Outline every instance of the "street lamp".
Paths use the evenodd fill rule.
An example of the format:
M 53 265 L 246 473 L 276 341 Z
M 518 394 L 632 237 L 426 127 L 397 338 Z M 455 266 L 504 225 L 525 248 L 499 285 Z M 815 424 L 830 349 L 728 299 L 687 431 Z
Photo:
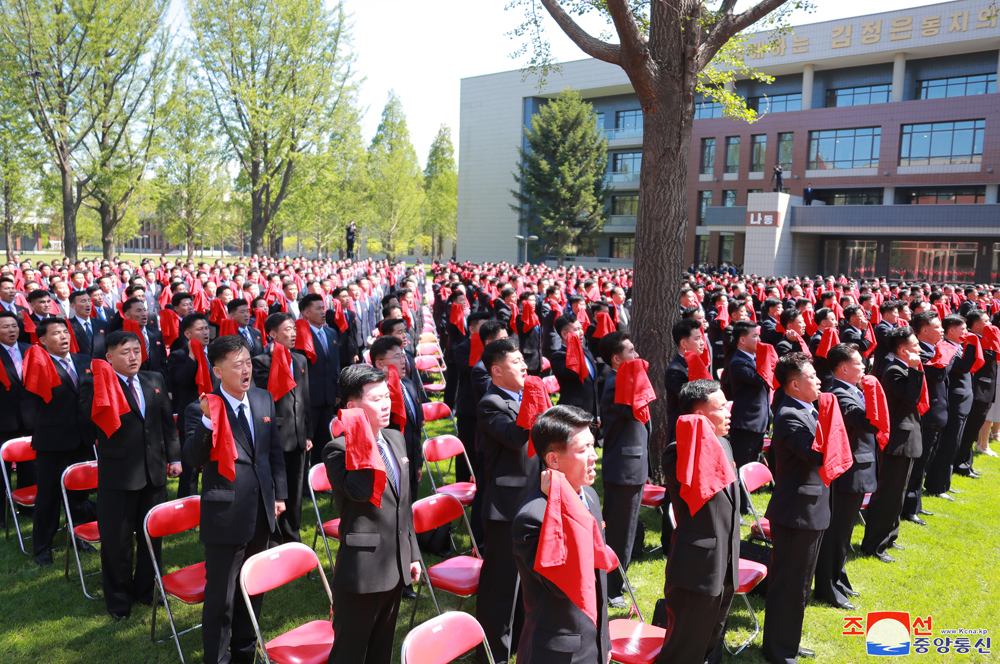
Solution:
M 143 245 L 144 244 L 143 239 L 147 239 L 151 236 L 147 234 L 141 234 L 137 236 L 139 239 L 139 264 L 141 265 L 142 261 L 142 257 Z
M 524 261 L 526 264 L 528 257 L 528 250 L 527 243 L 533 241 L 537 241 L 539 238 L 535 235 L 531 235 L 526 237 L 521 235 L 516 235 L 514 236 L 518 241 L 519 259 L 520 257 L 520 242 L 524 240 Z
M 203 238 L 205 237 L 205 234 L 194 234 L 194 238 L 195 237 L 201 238 L 200 242 L 201 244 L 201 257 L 204 258 L 204 242 Z

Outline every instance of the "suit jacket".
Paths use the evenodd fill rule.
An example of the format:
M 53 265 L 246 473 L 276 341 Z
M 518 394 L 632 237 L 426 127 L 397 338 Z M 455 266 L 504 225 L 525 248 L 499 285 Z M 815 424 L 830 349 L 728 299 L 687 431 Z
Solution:
M 840 337 L 841 343 L 851 343 L 857 345 L 862 355 L 869 349 L 871 343 L 864 334 L 864 330 L 860 332 L 852 326 L 847 324 L 840 333 Z
M 985 364 L 976 372 L 972 376 L 973 399 L 977 402 L 989 404 L 993 402 L 996 394 L 997 364 L 997 353 L 994 351 L 983 349 Z
M 949 410 L 949 417 L 968 415 L 971 410 L 973 400 L 972 375 L 969 373 L 976 359 L 974 351 L 964 352 L 964 348 L 955 354 L 949 372 L 948 392 Z
M 546 310 L 543 315 L 539 316 L 541 324 L 542 346 L 542 352 L 543 356 L 550 359 L 554 353 L 562 347 L 562 342 L 560 337 L 554 328 L 554 321 L 560 314 L 546 303 Z
M 162 374 L 166 374 L 166 349 L 161 332 L 150 324 L 145 327 L 146 335 L 148 336 L 149 346 L 147 354 L 147 360 L 141 364 L 140 370 L 145 371 L 154 371 Z
M 718 491 L 692 516 L 689 506 L 680 495 L 680 483 L 677 477 L 677 442 L 671 442 L 663 452 L 663 465 L 665 483 L 677 525 L 671 536 L 666 574 L 666 583 L 688 590 L 712 596 L 720 595 L 728 578 L 735 586 L 739 585 L 739 557 L 740 522 L 738 494 L 740 485 L 736 482 Z M 730 464 L 734 464 L 732 451 L 727 439 L 718 436 L 719 443 L 722 447 Z
M 933 359 L 936 351 L 935 346 L 920 341 L 920 353 L 927 384 L 930 407 L 921 417 L 921 428 L 943 429 L 948 419 L 948 374 L 955 358 L 954 356 L 946 367 L 935 367 L 926 365 Z M 889 362 L 888 358 L 885 363 L 886 368 Z
M 35 414 L 35 424 L 32 442 L 32 446 L 36 451 L 53 452 L 62 452 L 75 450 L 82 445 L 92 446 L 95 440 L 93 424 L 90 411 L 83 411 L 79 396 L 80 387 L 76 386 L 61 364 L 53 361 L 62 383 L 52 388 L 52 398 L 47 404 L 39 396 L 28 392 L 33 404 L 32 409 Z M 80 354 L 71 354 L 70 357 L 76 370 L 79 383 L 83 382 L 90 371 L 91 358 Z
M 830 525 L 832 494 L 829 487 L 825 486 L 819 476 L 819 470 L 823 463 L 823 454 L 812 449 L 818 424 L 809 411 L 796 399 L 784 398 L 775 421 L 771 448 L 775 456 L 774 486 L 773 493 L 765 514 L 770 521 L 787 527 L 811 530 L 824 530 Z
M 889 363 L 880 381 L 886 395 L 890 421 L 890 438 L 882 453 L 891 455 L 912 458 L 919 458 L 922 450 L 921 417 L 917 408 L 920 398 L 924 377 L 924 372 L 909 367 L 897 358 Z
M 816 352 L 823 336 L 821 331 L 813 335 L 809 341 L 809 347 L 813 357 L 813 364 L 817 374 L 821 381 L 822 391 L 829 392 L 832 386 L 833 376 L 826 358 L 818 356 Z
M 854 462 L 852 466 L 839 477 L 834 480 L 832 486 L 834 490 L 846 493 L 873 493 L 877 487 L 877 477 L 875 460 L 878 449 L 876 437 L 878 430 L 868 419 L 865 404 L 856 388 L 839 380 L 834 380 L 832 393 L 837 397 L 850 443 Z
M 326 314 L 326 322 L 327 326 L 338 331 L 339 342 L 340 364 L 342 368 L 353 364 L 354 357 L 357 356 L 361 361 L 361 354 L 357 341 L 359 321 L 357 315 L 348 308 L 343 311 L 348 322 L 348 328 L 342 335 L 336 327 L 335 312 L 332 308 L 328 308 Z
M 485 458 L 488 481 L 485 486 L 483 504 L 483 519 L 511 522 L 525 499 L 540 483 L 540 466 L 538 456 L 528 458 L 527 449 L 529 431 L 515 424 L 519 411 L 519 403 L 502 390 L 493 384 L 478 405 L 478 426 L 481 448 Z
M 515 323 L 518 334 L 519 348 L 525 360 L 528 371 L 532 371 L 537 372 L 541 371 L 542 361 L 542 346 L 543 339 L 540 325 L 534 327 L 529 330 L 525 331 L 525 325 L 519 316 Z
M 476 417 L 478 403 L 475 392 L 472 387 L 472 368 L 469 364 L 471 349 L 471 338 L 467 338 L 454 349 L 454 365 L 459 369 L 458 388 L 456 392 L 456 403 L 455 412 L 456 416 Z
M 399 491 L 388 480 L 381 496 L 381 508 L 376 508 L 370 501 L 373 490 L 374 472 L 370 470 L 349 471 L 346 467 L 346 443 L 343 434 L 325 445 L 323 458 L 340 519 L 340 542 L 332 583 L 333 589 L 357 593 L 385 592 L 410 582 L 409 565 L 420 558 L 413 524 L 409 478 L 409 465 L 402 435 L 397 431 L 383 429 L 381 433 L 400 467 Z
M 777 327 L 778 321 L 768 316 L 764 316 L 761 323 L 760 338 L 766 343 L 775 346 L 785 338 L 783 334 L 777 331 Z
M 92 342 L 88 336 L 76 317 L 73 317 L 70 322 L 78 345 L 80 354 L 89 356 L 95 359 L 106 359 L 105 340 L 108 324 L 97 318 L 90 319 L 93 338 Z
M 768 394 L 769 389 L 764 379 L 757 373 L 756 362 L 742 352 L 736 352 L 731 360 L 727 374 L 733 393 L 733 402 L 731 427 L 759 433 L 766 432 L 770 417 Z
M 455 348 L 470 337 L 467 326 L 464 336 L 457 326 L 446 320 L 447 340 L 447 347 L 445 351 L 445 359 L 447 363 L 454 363 L 454 358 Z
M 600 397 L 597 391 L 597 364 L 589 350 L 585 346 L 583 350 L 586 359 L 594 366 L 594 377 L 588 375 L 582 383 L 576 371 L 567 369 L 566 364 L 566 352 L 565 348 L 555 352 L 550 360 L 553 374 L 557 377 L 560 387 L 560 404 L 577 406 L 592 414 L 595 418 L 599 416 Z
M 686 360 L 681 354 L 677 353 L 669 364 L 665 373 L 665 378 L 668 428 L 668 442 L 674 440 L 675 434 L 676 422 L 680 415 L 679 392 L 688 381 L 688 366 Z
M 482 360 L 480 360 L 471 368 L 470 378 L 473 390 L 475 394 L 477 409 L 477 417 L 478 415 L 478 405 L 487 392 L 492 386 L 492 380 Z
M 514 520 L 512 528 L 513 550 L 522 585 L 525 610 L 525 617 L 517 652 L 519 663 L 548 664 L 555 661 L 576 664 L 604 664 L 610 649 L 607 609 L 607 572 L 595 568 L 597 625 L 554 584 L 534 569 L 542 523 L 547 505 L 547 496 L 536 488 L 521 507 Z M 598 495 L 592 487 L 584 486 L 582 490 L 587 499 L 587 508 L 603 530 L 603 519 Z
M 967 318 L 969 313 L 974 310 L 978 308 L 977 303 L 970 300 L 964 300 L 960 306 L 957 313 L 964 318 Z
M 252 443 L 247 440 L 234 412 L 219 387 L 213 392 L 223 398 L 238 455 L 235 464 L 235 482 L 219 474 L 218 462 L 210 460 L 213 433 L 204 425 L 199 401 L 190 404 L 185 412 L 186 440 L 183 450 L 183 459 L 189 466 L 202 468 L 201 515 L 199 537 L 203 543 L 236 545 L 249 543 L 254 534 L 259 501 L 263 501 L 263 507 L 271 533 L 275 530 L 274 502 L 288 498 L 284 456 L 281 446 L 273 399 L 268 392 L 251 386 L 248 391 L 254 439 Z
M 177 413 L 177 430 L 182 433 L 187 431 L 185 423 L 188 405 L 199 400 L 199 389 L 195 380 L 197 372 L 197 362 L 189 354 L 187 344 L 173 350 L 166 360 L 166 372 L 172 395 L 173 412 Z M 219 382 L 209 367 L 212 378 L 213 389 L 218 390 Z
M 307 440 L 312 432 L 310 399 L 307 370 L 308 360 L 302 355 L 291 353 L 293 377 L 297 384 L 278 400 L 274 402 L 276 419 L 281 447 L 284 452 L 291 452 L 297 449 L 305 450 Z M 270 351 L 252 358 L 254 386 L 262 390 L 267 390 L 273 356 Z
M 424 417 L 420 399 L 415 386 L 408 378 L 400 377 L 401 386 L 409 396 L 412 409 L 408 409 L 406 425 L 403 433 L 406 445 L 406 455 L 409 459 L 411 467 L 414 471 L 422 466 L 423 462 L 422 444 L 423 438 Z M 399 432 L 399 425 L 391 421 L 387 428 Z
M 145 415 L 141 413 L 136 399 L 124 381 L 116 377 L 130 407 L 130 412 L 120 415 L 121 427 L 109 437 L 100 427 L 94 427 L 98 449 L 98 481 L 101 488 L 130 491 L 141 490 L 148 482 L 155 487 L 162 487 L 166 485 L 168 463 L 181 463 L 181 445 L 173 419 L 165 380 L 159 373 L 139 371 L 137 378 L 145 404 Z M 80 398 L 82 412 L 93 412 L 93 376 L 89 373 L 81 385 Z
M 31 344 L 32 342 L 31 335 L 25 331 L 24 325 L 22 320 L 18 317 L 18 322 L 20 333 L 19 332 L 18 342 L 26 344 Z M 43 319 L 34 313 L 30 313 L 26 310 L 24 315 L 28 315 L 36 325 Z
M 320 331 L 327 337 L 329 354 L 325 353 L 318 335 L 312 330 L 314 348 L 317 356 L 315 362 L 307 362 L 308 372 L 308 382 L 310 394 L 310 403 L 313 408 L 332 406 L 336 404 L 338 396 L 338 386 L 341 368 L 337 332 L 325 325 Z M 303 354 L 301 350 L 294 352 Z
M 512 315 L 511 308 L 505 303 L 501 299 L 497 298 L 494 302 L 495 318 L 504 324 L 504 325 L 509 327 L 509 325 Z
M 636 419 L 630 406 L 615 403 L 617 372 L 612 371 L 605 382 L 601 405 L 603 439 L 603 457 L 601 475 L 604 482 L 627 485 L 643 485 L 648 477 L 648 438 L 650 431 L 649 423 L 645 424 Z
M 18 376 L 16 368 L 11 357 L 4 348 L 0 346 L 0 362 L 2 366 L 1 370 L 5 371 L 11 385 L 9 389 L 0 385 L 0 434 L 9 434 L 31 430 L 35 425 L 35 413 L 37 406 L 34 395 L 23 388 L 23 382 Z M 16 342 L 22 361 L 30 345 L 25 343 Z M 11 436 L 0 436 L 5 440 Z
M 253 344 L 250 348 L 250 353 L 251 357 L 259 356 L 265 352 L 265 347 L 263 342 L 263 338 L 259 330 L 249 325 L 248 329 L 253 340 Z M 237 333 L 246 341 L 246 337 L 237 329 Z

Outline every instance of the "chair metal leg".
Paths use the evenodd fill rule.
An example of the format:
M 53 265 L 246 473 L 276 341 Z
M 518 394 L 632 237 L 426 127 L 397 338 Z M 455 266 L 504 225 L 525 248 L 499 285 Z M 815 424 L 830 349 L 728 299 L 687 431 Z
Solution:
M 515 585 L 514 595 L 508 627 L 508 632 L 511 637 L 508 644 L 508 662 L 511 658 L 511 653 L 513 637 L 513 625 L 516 611 L 518 595 L 520 587 L 520 575 L 518 574 Z
M 737 655 L 745 649 L 756 637 L 760 633 L 760 628 L 758 620 L 751 606 L 748 597 L 744 592 L 739 595 L 742 596 L 746 604 L 748 610 L 754 623 L 754 630 L 749 638 L 734 649 L 725 641 L 725 636 L 723 636 L 723 641 L 725 649 L 733 656 Z
M 411 613 L 411 617 L 409 626 L 408 631 L 412 630 L 414 624 L 417 607 L 420 597 L 420 591 L 422 588 L 424 580 L 424 576 L 422 574 L 416 591 L 416 595 Z

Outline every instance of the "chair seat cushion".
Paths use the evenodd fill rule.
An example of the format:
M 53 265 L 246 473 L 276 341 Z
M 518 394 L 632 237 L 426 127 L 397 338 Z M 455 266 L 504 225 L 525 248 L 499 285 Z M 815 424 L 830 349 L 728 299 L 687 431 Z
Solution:
M 624 664 L 649 664 L 657 659 L 661 651 L 666 633 L 664 629 L 651 625 L 624 619 L 617 619 L 609 621 L 612 660 Z
M 741 558 L 739 560 L 739 586 L 736 590 L 737 593 L 746 593 L 750 591 L 762 580 L 767 576 L 767 567 L 759 563 Z
M 81 540 L 92 543 L 96 542 L 100 542 L 100 538 L 97 521 L 94 521 L 74 527 L 74 535 Z
M 644 484 L 643 489 L 642 506 L 653 507 L 660 507 L 665 501 L 666 488 L 659 486 L 648 484 Z
M 323 524 L 323 533 L 329 538 L 335 539 L 339 541 L 339 532 L 341 520 L 340 517 L 332 520 L 328 521 Z
M 189 604 L 204 602 L 206 580 L 205 563 L 201 562 L 178 570 L 163 576 L 163 585 L 165 590 L 169 595 Z
M 37 486 L 30 486 L 28 487 L 20 488 L 11 492 L 11 497 L 15 503 L 24 506 L 34 506 L 37 495 Z
M 758 522 L 754 523 L 751 527 L 751 534 L 756 537 L 761 538 L 770 538 L 771 534 L 770 531 L 769 520 L 762 516 Z
M 480 572 L 483 563 L 482 559 L 471 556 L 458 556 L 429 567 L 428 576 L 434 588 L 464 597 L 474 595 L 478 590 Z
M 463 506 L 471 506 L 476 493 L 476 484 L 471 482 L 459 482 L 439 487 L 436 492 L 453 496 L 458 499 Z
M 444 384 L 434 383 L 429 384 L 424 384 L 423 387 L 426 391 L 431 392 L 443 392 L 445 388 Z
M 279 664 L 325 664 L 328 660 L 334 640 L 334 634 L 331 620 L 315 620 L 297 627 L 266 643 L 265 647 L 269 658 Z

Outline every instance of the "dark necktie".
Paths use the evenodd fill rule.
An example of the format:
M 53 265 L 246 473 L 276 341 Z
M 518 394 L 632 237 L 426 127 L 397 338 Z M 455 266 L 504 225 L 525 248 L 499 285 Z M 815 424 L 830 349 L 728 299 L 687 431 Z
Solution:
M 240 404 L 237 418 L 244 434 L 251 447 L 253 447 L 254 443 L 249 424 L 244 411 L 246 407 L 244 404 Z
M 818 423 L 818 411 L 814 408 L 810 410 L 810 413 L 814 422 L 814 423 Z
M 140 401 L 137 390 L 135 385 L 136 379 L 133 377 L 128 380 L 128 385 L 135 399 L 136 405 L 141 408 Z
M 93 342 L 93 333 L 91 324 L 88 320 L 84 325 L 85 330 L 88 338 L 91 343 Z
M 253 339 L 249 329 L 244 327 L 243 332 L 244 336 L 246 339 L 251 350 L 254 346 Z
M 388 481 L 395 490 L 398 496 L 399 488 L 396 476 L 389 458 L 389 453 L 382 443 L 377 443 L 377 447 L 384 464 Z

